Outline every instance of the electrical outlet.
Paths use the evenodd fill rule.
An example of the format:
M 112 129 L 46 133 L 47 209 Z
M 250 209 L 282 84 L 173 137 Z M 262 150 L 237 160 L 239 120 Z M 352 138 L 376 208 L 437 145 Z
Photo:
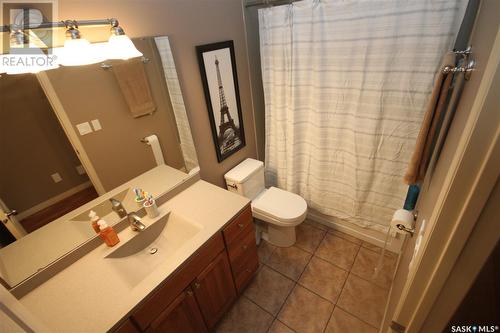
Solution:
M 93 131 L 88 121 L 83 123 L 77 124 L 76 126 L 79 132 L 82 136 L 90 133 L 93 132 Z
M 83 166 L 82 165 L 78 165 L 77 167 L 76 165 L 76 170 L 79 175 L 83 175 L 87 173 L 86 172 Z
M 62 181 L 62 178 L 59 173 L 55 173 L 51 175 L 52 178 L 55 183 L 58 183 Z
M 94 130 L 94 131 L 98 131 L 102 129 L 102 127 L 98 119 L 95 119 L 91 121 L 92 126 Z

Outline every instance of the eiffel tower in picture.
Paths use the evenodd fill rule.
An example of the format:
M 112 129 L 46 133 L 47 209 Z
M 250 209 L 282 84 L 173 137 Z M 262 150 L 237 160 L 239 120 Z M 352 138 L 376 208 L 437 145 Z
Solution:
M 216 56 L 215 58 L 215 63 L 217 74 L 219 94 L 220 106 L 220 119 L 218 141 L 221 148 L 221 153 L 223 154 L 235 147 L 237 147 L 241 142 L 239 135 L 239 130 L 231 116 L 227 104 L 226 100 L 223 86 L 219 66 L 219 62 Z

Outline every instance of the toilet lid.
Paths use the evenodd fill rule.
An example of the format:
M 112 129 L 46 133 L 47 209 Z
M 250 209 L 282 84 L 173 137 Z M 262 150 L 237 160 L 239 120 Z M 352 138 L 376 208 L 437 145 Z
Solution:
M 273 217 L 276 219 L 284 221 L 293 220 L 303 215 L 307 210 L 307 205 L 304 199 L 300 196 L 296 194 L 273 187 L 271 187 L 252 202 L 252 209 L 262 214 Z

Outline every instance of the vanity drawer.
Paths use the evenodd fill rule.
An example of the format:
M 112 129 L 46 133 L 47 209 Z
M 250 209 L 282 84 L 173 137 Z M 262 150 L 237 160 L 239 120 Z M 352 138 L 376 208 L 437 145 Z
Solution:
M 241 293 L 250 281 L 254 274 L 257 270 L 259 266 L 259 262 L 256 250 L 254 254 L 245 256 L 242 261 L 237 274 L 233 271 L 235 282 L 236 288 L 239 294 Z
M 237 275 L 241 271 L 242 267 L 247 260 L 247 256 L 257 256 L 257 249 L 256 245 L 255 232 L 253 227 L 235 241 L 229 246 L 228 251 L 230 261 L 234 274 Z
M 157 318 L 188 286 L 206 267 L 208 263 L 212 262 L 224 249 L 224 244 L 221 232 L 218 232 L 209 240 L 180 267 L 177 271 L 173 272 L 166 282 L 161 285 L 159 289 L 155 292 L 133 313 L 132 317 L 135 322 L 139 326 L 141 330 L 145 330 L 153 320 Z
M 242 234 L 247 231 L 247 230 L 250 225 L 253 229 L 252 223 L 253 225 L 253 220 L 252 213 L 250 205 L 249 205 L 227 226 L 223 229 L 223 233 L 227 246 L 228 246 Z
M 259 264 L 255 235 L 255 230 L 252 223 L 245 230 L 243 234 L 238 237 L 228 248 L 228 253 L 236 287 L 239 293 L 242 291 L 258 268 Z

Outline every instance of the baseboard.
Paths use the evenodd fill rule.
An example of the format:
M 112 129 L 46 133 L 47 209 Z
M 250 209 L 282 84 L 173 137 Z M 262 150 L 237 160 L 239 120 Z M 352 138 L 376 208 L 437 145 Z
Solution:
M 384 247 L 384 245 L 386 234 L 373 230 L 361 227 L 347 221 L 330 217 L 315 211 L 309 209 L 308 215 L 308 219 L 326 226 L 335 229 L 363 240 L 367 242 L 380 247 Z M 389 236 L 387 243 L 386 249 L 395 253 L 400 253 L 404 239 L 400 234 L 393 233 L 395 234 Z
M 36 213 L 56 203 L 89 187 L 93 186 L 91 181 L 87 181 L 51 198 L 36 205 L 28 209 L 18 213 L 16 217 L 19 221 Z

